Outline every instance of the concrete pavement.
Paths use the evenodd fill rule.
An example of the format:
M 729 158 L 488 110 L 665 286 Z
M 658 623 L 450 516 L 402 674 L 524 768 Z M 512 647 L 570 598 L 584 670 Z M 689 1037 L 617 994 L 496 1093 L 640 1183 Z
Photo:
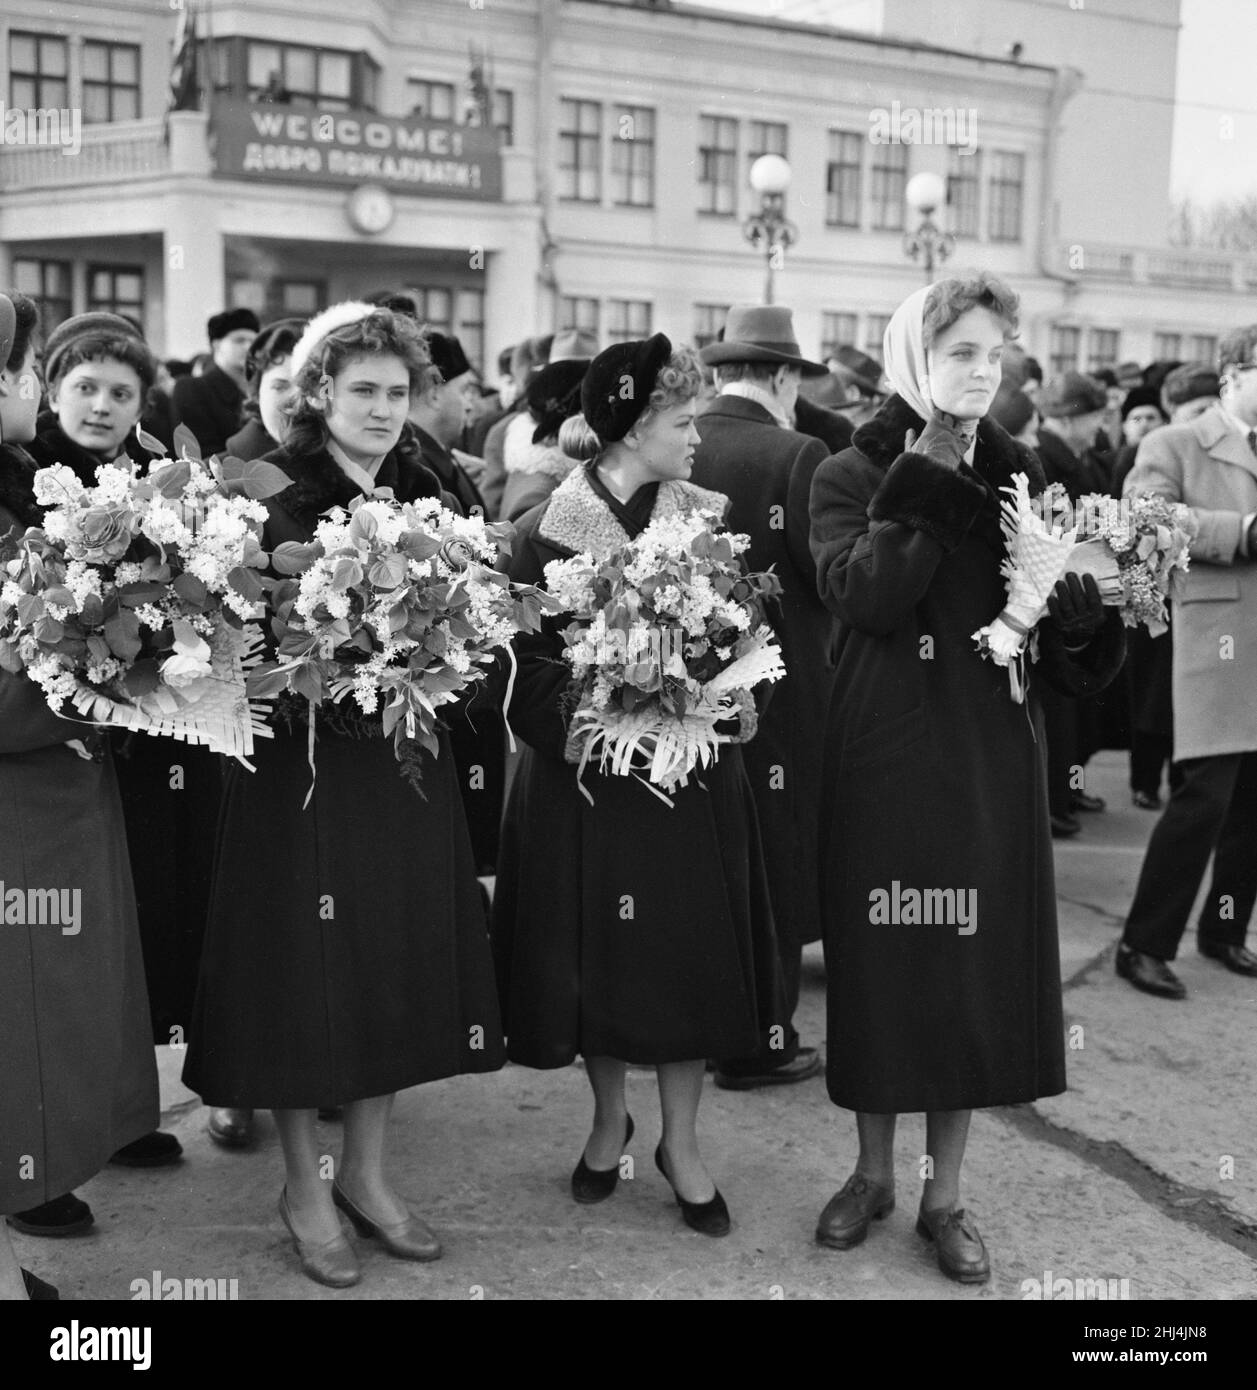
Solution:
M 1072 1032 L 1068 1094 L 1035 1105 L 975 1114 L 966 1167 L 965 1198 L 992 1253 L 993 1280 L 977 1289 L 947 1282 L 914 1227 L 924 1117 L 904 1117 L 898 1145 L 899 1208 L 857 1249 L 839 1254 L 816 1247 L 811 1237 L 820 1208 L 851 1171 L 856 1150 L 853 1118 L 828 1103 L 822 1079 L 779 1090 L 728 1094 L 709 1084 L 700 1119 L 706 1156 L 734 1215 L 732 1236 L 714 1241 L 688 1231 L 650 1157 L 660 1130 L 653 1072 L 630 1071 L 628 1103 L 637 1123 L 633 1177 L 600 1207 L 577 1207 L 566 1185 L 588 1130 L 588 1089 L 579 1067 L 546 1074 L 517 1068 L 415 1088 L 398 1098 L 393 1139 L 396 1181 L 446 1242 L 445 1258 L 432 1265 L 408 1265 L 359 1240 L 366 1278 L 349 1292 L 324 1290 L 302 1276 L 275 1212 L 283 1171 L 272 1118 L 259 1115 L 259 1144 L 253 1153 L 223 1152 L 207 1141 L 203 1106 L 177 1083 L 183 1055 L 159 1049 L 166 1122 L 187 1150 L 179 1168 L 146 1172 L 109 1169 L 80 1190 L 97 1215 L 96 1233 L 84 1239 L 51 1242 L 14 1235 L 20 1258 L 72 1299 L 129 1299 L 136 1280 L 234 1278 L 239 1298 L 314 1299 L 1020 1299 L 1050 1269 L 1054 1278 L 1127 1279 L 1132 1298 L 1252 1298 L 1257 1295 L 1257 1090 L 1253 1082 L 1257 985 L 1196 956 L 1190 933 L 1180 967 L 1191 996 L 1183 1004 L 1140 995 L 1112 974 L 1112 952 L 1155 815 L 1130 807 L 1123 753 L 1097 758 L 1088 788 L 1109 797 L 1110 811 L 1085 818 L 1081 836 L 1056 846 L 1066 1020 Z M 808 952 L 798 1026 L 807 1041 L 824 1040 L 824 979 L 819 947 Z M 339 1125 L 321 1125 L 329 1154 L 339 1152 Z

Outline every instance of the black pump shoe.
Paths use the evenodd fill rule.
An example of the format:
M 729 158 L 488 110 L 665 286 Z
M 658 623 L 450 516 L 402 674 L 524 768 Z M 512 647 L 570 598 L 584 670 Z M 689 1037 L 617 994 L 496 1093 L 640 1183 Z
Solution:
M 664 1164 L 661 1141 L 654 1153 L 656 1165 L 671 1187 L 686 1224 L 696 1231 L 707 1236 L 720 1237 L 729 1234 L 731 1227 L 730 1215 L 724 1199 L 717 1188 L 713 1198 L 703 1204 L 690 1202 L 680 1196 Z
M 582 1152 L 581 1158 L 571 1177 L 571 1188 L 574 1199 L 580 1204 L 594 1204 L 604 1201 L 612 1195 L 617 1185 L 619 1176 L 619 1165 L 607 1170 L 595 1170 L 589 1167 Z M 634 1124 L 631 1116 L 626 1113 L 626 1133 L 622 1148 L 626 1150 L 634 1134 Z

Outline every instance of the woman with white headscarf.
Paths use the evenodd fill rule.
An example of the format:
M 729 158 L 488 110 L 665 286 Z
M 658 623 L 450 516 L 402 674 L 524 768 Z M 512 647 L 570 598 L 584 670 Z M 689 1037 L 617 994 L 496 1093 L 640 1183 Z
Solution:
M 922 287 L 899 306 L 885 334 L 884 365 L 896 394 L 855 434 L 852 447 L 818 468 L 811 493 L 812 544 L 821 596 L 840 621 L 836 679 L 824 749 L 826 801 L 822 811 L 823 918 L 828 976 L 828 1088 L 833 1103 L 858 1112 L 859 1155 L 854 1173 L 823 1210 L 816 1238 L 829 1248 L 850 1249 L 894 1206 L 893 1138 L 898 1113 L 926 1111 L 928 1157 L 917 1231 L 936 1244 L 939 1266 L 949 1277 L 973 1284 L 988 1279 L 990 1258 L 960 1199 L 960 1172 L 972 1110 L 1059 1094 L 1066 1084 L 1053 872 L 1038 690 L 1041 679 L 1072 695 L 1102 689 L 1119 669 L 1125 644 L 1117 612 L 1103 609 L 1093 579 L 1058 584 L 1039 631 L 1026 704 L 1013 702 L 1007 672 L 980 656 L 972 635 L 1005 607 L 999 490 L 1021 471 L 1038 494 L 1045 485 L 1037 458 L 986 416 L 1001 378 L 1000 358 L 1017 329 L 1017 295 L 985 272 Z

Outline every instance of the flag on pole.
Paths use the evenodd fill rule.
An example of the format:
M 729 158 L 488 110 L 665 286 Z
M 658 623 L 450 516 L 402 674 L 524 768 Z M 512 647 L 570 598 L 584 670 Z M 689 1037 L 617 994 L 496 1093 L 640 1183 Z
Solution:
M 173 47 L 172 67 L 170 77 L 170 100 L 168 111 L 200 110 L 199 90 L 197 24 L 192 0 L 186 0 L 181 7 Z

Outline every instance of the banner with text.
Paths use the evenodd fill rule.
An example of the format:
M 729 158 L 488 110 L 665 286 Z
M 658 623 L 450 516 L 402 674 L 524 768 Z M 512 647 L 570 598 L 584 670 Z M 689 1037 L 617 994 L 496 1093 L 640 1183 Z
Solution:
M 496 131 L 415 117 L 387 117 L 364 111 L 237 101 L 217 101 L 212 112 L 216 173 L 221 177 L 319 185 L 378 183 L 393 191 L 423 196 L 498 201 L 501 197 L 501 156 Z

